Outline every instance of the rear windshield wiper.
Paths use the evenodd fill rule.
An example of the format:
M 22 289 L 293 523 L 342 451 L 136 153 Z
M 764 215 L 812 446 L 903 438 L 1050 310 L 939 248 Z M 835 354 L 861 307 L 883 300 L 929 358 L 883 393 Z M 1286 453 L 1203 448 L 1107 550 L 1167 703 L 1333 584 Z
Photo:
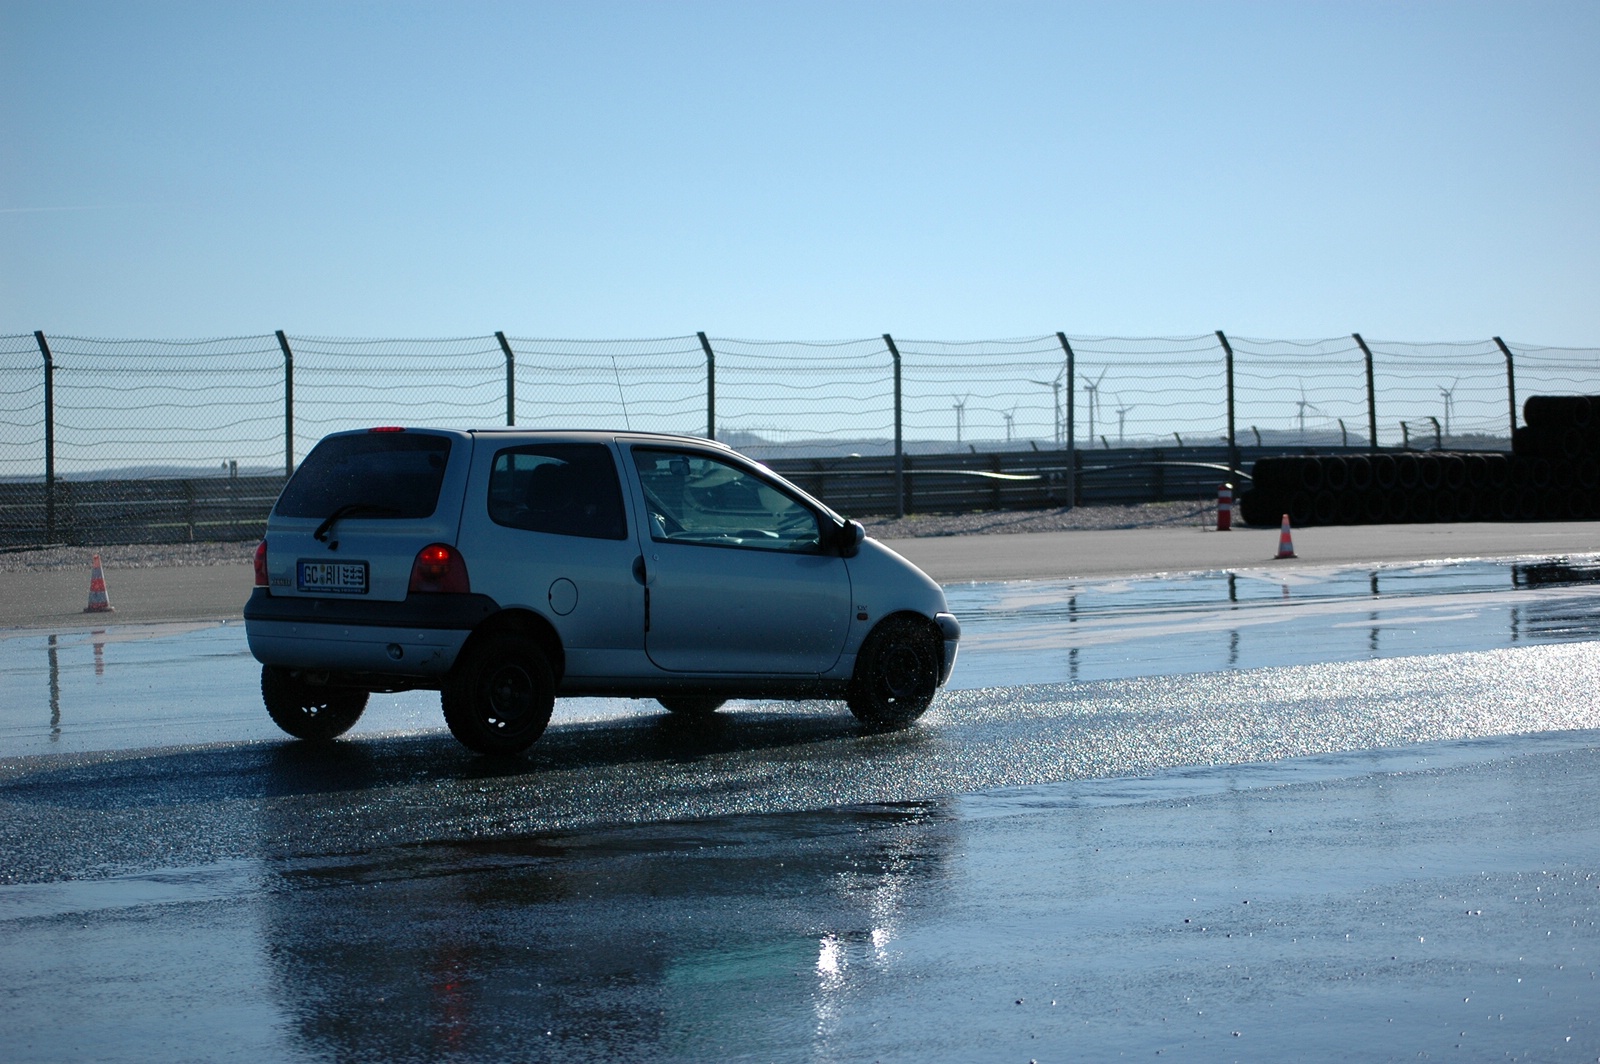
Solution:
M 314 539 L 320 542 L 326 542 L 329 532 L 333 525 L 343 518 L 357 515 L 366 516 L 396 516 L 400 514 L 399 510 L 393 507 L 365 502 L 357 502 L 340 506 L 324 520 L 313 533 Z

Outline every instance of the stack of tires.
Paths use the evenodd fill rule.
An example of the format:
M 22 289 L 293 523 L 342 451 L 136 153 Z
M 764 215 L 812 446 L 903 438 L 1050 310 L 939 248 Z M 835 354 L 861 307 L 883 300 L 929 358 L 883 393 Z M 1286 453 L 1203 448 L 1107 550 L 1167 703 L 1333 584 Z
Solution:
M 1382 452 L 1352 455 L 1271 457 L 1255 462 L 1251 487 L 1240 499 L 1241 517 L 1247 524 L 1276 527 L 1285 513 L 1296 526 L 1371 523 L 1592 519 L 1600 516 L 1600 397 L 1534 396 L 1523 405 L 1526 426 L 1516 430 L 1512 452 Z

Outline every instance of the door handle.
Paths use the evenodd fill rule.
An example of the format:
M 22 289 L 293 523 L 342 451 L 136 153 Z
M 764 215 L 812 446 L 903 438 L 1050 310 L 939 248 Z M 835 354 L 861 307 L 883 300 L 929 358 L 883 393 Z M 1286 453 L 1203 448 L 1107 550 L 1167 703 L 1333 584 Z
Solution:
M 639 554 L 635 559 L 632 565 L 632 574 L 637 583 L 645 586 L 648 582 L 648 576 L 644 557 Z

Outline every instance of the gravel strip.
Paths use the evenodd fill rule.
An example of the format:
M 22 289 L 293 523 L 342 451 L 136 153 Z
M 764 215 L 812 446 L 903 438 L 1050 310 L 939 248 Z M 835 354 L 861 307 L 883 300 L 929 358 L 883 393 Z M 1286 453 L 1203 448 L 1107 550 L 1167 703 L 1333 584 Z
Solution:
M 53 571 L 88 568 L 92 555 L 98 553 L 106 567 L 112 569 L 127 569 L 251 564 L 257 541 L 246 542 L 112 545 L 105 546 L 53 547 L 0 553 L 0 573 Z
M 1130 505 L 1097 505 L 1063 509 L 1016 511 L 987 511 L 950 514 L 919 514 L 898 518 L 881 516 L 860 518 L 870 534 L 879 540 L 982 534 L 1015 534 L 1046 531 L 1103 530 L 1204 525 L 1215 520 L 1215 504 L 1191 500 Z M 0 572 L 51 571 L 86 568 L 92 554 L 98 553 L 107 568 L 123 569 L 250 564 L 256 544 L 254 540 L 245 542 L 120 545 L 46 548 L 0 552 Z

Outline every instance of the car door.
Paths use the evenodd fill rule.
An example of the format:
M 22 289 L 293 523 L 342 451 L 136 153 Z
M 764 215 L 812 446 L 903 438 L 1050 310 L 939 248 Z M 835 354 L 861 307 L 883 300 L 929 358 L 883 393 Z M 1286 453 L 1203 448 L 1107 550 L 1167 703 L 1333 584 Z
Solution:
M 480 437 L 480 455 L 469 491 L 469 513 L 464 517 L 460 542 L 475 589 L 489 594 L 505 607 L 519 606 L 535 610 L 555 624 L 565 649 L 569 677 L 636 671 L 643 665 L 644 592 L 634 573 L 639 548 L 629 522 L 614 449 L 606 443 L 503 439 L 487 434 Z
M 634 445 L 630 450 L 643 516 L 640 545 L 645 559 L 648 597 L 645 642 L 650 661 L 672 672 L 775 675 L 819 674 L 831 668 L 840 657 L 849 625 L 852 592 L 845 560 L 824 545 L 823 526 L 815 510 L 749 465 L 704 451 L 667 445 Z

